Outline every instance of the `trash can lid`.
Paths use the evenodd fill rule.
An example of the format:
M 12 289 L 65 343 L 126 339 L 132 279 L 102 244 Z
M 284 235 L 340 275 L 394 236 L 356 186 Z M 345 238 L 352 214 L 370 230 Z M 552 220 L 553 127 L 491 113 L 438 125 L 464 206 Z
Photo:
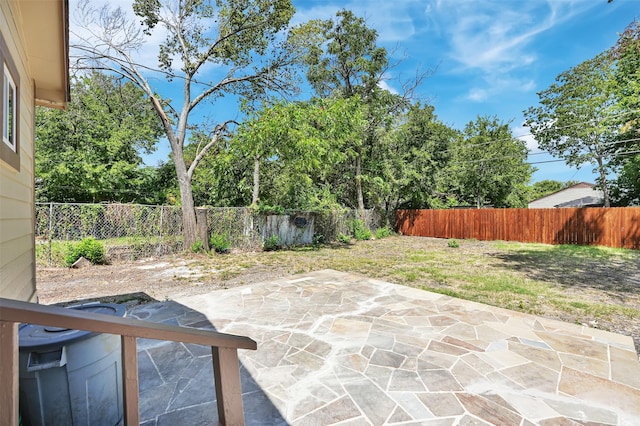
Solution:
M 55 346 L 62 346 L 76 340 L 81 340 L 96 334 L 90 331 L 70 329 L 57 327 L 32 324 L 21 324 L 19 327 L 19 350 L 41 348 Z M 124 317 L 126 309 L 124 305 L 118 304 L 90 303 L 92 304 L 87 304 L 67 307 L 70 309 L 81 310 L 85 312 L 96 313 Z

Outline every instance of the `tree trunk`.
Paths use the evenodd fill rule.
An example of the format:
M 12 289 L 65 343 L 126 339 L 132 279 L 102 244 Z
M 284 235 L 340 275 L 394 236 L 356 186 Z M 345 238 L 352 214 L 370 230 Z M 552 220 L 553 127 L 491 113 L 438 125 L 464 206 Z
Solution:
M 188 176 L 187 169 L 182 155 L 175 155 L 174 151 L 174 161 L 180 193 L 183 222 L 184 248 L 186 250 L 190 249 L 194 243 L 198 240 L 197 227 L 197 221 L 191 184 L 190 180 Z
M 357 202 L 358 218 L 363 221 L 365 220 L 364 209 L 365 209 L 364 204 L 361 175 L 362 162 L 361 153 L 358 148 L 356 155 L 355 164 L 355 181 Z
M 604 207 L 610 207 L 610 199 L 608 186 L 608 182 L 606 174 L 606 169 L 603 164 L 603 159 L 601 155 L 598 155 L 596 158 L 600 175 L 601 184 L 601 188 L 603 192 L 603 201 Z
M 252 205 L 257 205 L 259 200 L 259 181 L 260 161 L 260 157 L 256 156 L 254 159 L 253 183 Z

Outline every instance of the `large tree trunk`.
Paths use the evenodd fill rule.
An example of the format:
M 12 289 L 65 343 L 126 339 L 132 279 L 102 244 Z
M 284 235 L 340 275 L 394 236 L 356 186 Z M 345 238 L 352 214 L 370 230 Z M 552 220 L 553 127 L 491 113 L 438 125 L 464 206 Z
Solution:
M 259 200 L 259 181 L 260 161 L 260 157 L 256 156 L 254 159 L 253 183 L 252 205 L 257 205 Z
M 184 249 L 187 250 L 191 248 L 198 238 L 197 227 L 197 221 L 191 184 L 190 180 L 188 176 L 187 169 L 182 155 L 175 155 L 174 151 L 174 161 L 180 193 L 182 214 L 183 220 Z

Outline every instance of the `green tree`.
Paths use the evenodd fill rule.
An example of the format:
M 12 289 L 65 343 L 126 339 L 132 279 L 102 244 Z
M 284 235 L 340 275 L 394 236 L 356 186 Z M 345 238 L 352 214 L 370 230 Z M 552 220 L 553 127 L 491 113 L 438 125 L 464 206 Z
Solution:
M 438 187 L 442 179 L 448 178 L 446 172 L 451 156 L 450 148 L 454 141 L 459 137 L 458 133 L 438 120 L 433 106 L 416 103 L 408 111 L 399 125 L 386 141 L 388 145 L 385 155 L 385 181 L 390 183 L 389 195 L 384 203 L 390 211 L 396 208 L 434 208 L 443 206 L 443 194 L 439 194 Z
M 618 173 L 617 177 L 612 184 L 611 195 L 614 204 L 622 206 L 633 205 L 640 205 L 640 20 L 634 20 L 621 34 L 617 43 L 610 51 L 611 57 L 615 60 L 614 81 L 613 89 L 616 102 L 614 107 L 620 132 L 612 153 L 612 163 L 617 167 Z
M 129 82 L 96 72 L 73 78 L 71 84 L 71 99 L 66 110 L 56 110 L 45 108 L 36 108 L 36 146 L 36 197 L 38 201 L 79 202 L 128 201 L 145 202 L 145 195 L 139 187 L 152 176 L 142 169 L 141 152 L 151 152 L 162 132 L 161 125 L 144 92 Z
M 635 19 L 631 22 L 621 34 L 616 44 L 610 51 L 611 58 L 615 60 L 614 81 L 613 89 L 615 94 L 616 102 L 615 111 L 619 113 L 622 133 L 636 137 L 640 136 L 640 20 Z
M 323 42 L 310 49 L 306 59 L 308 65 L 307 78 L 318 96 L 349 98 L 359 96 L 366 113 L 367 126 L 363 130 L 360 138 L 354 138 L 347 148 L 350 160 L 335 176 L 337 180 L 333 185 L 334 190 L 348 185 L 352 187 L 339 191 L 344 194 L 354 194 L 345 200 L 346 204 L 356 208 L 363 216 L 367 196 L 374 202 L 381 197 L 377 189 L 386 186 L 381 184 L 381 165 L 375 161 L 380 151 L 380 137 L 393 122 L 395 116 L 408 106 L 407 98 L 425 75 L 420 75 L 414 84 L 410 85 L 402 96 L 393 94 L 380 87 L 390 66 L 386 49 L 377 46 L 377 31 L 367 27 L 364 19 L 355 16 L 352 11 L 342 10 L 337 12 L 335 20 L 325 21 L 322 26 L 324 38 Z
M 612 149 L 619 132 L 615 121 L 612 107 L 614 100 L 611 86 L 613 79 L 613 63 L 610 55 L 603 53 L 560 74 L 549 88 L 539 93 L 540 106 L 527 109 L 524 113 L 527 125 L 537 140 L 540 147 L 553 155 L 564 159 L 568 165 L 580 167 L 586 163 L 594 164 L 599 175 L 598 182 L 604 194 L 604 204 L 607 208 L 610 204 L 608 175 L 612 167 L 610 163 Z
M 279 102 L 268 105 L 257 111 L 239 127 L 233 138 L 229 140 L 228 151 L 231 163 L 242 164 L 245 170 L 241 177 L 235 179 L 244 188 L 251 187 L 251 202 L 279 206 L 292 209 L 320 209 L 337 205 L 337 195 L 331 186 L 333 170 L 348 158 L 348 149 L 344 148 L 351 143 L 351 139 L 360 137 L 364 123 L 358 97 L 347 99 L 315 99 L 311 101 L 287 103 Z
M 475 122 L 469 122 L 464 129 L 464 137 L 454 142 L 450 169 L 453 185 L 450 191 L 457 196 L 460 203 L 475 205 L 478 209 L 488 204 L 498 208 L 507 207 L 526 207 L 526 187 L 534 170 L 527 162 L 527 150 L 525 142 L 513 136 L 508 124 L 500 122 L 496 117 L 478 117 Z
M 284 33 L 295 10 L 289 0 L 185 0 L 177 2 L 166 0 L 133 0 L 133 10 L 142 22 L 142 26 L 128 20 L 121 9 L 93 8 L 87 2 L 81 5 L 80 13 L 84 27 L 90 30 L 92 35 L 76 51 L 81 52 L 81 64 L 108 69 L 131 80 L 145 91 L 162 122 L 165 134 L 170 144 L 180 193 L 186 248 L 197 240 L 197 223 L 191 182 L 196 168 L 210 149 L 219 145 L 219 140 L 228 134 L 231 121 L 225 120 L 200 131 L 208 136 L 208 142 L 200 145 L 190 164 L 185 159 L 185 143 L 193 129 L 189 122 L 197 108 L 208 103 L 215 105 L 215 101 L 229 94 L 250 101 L 262 98 L 270 91 L 289 92 L 296 90 L 295 64 L 304 50 L 304 43 L 313 40 L 313 34 L 294 29 Z M 137 62 L 136 52 L 157 28 L 163 30 L 167 36 L 160 45 L 158 53 L 159 68 L 175 86 L 181 88 L 181 99 L 175 100 L 163 96 L 154 88 L 155 78 L 150 78 L 148 70 Z M 310 32 L 313 27 L 304 27 Z

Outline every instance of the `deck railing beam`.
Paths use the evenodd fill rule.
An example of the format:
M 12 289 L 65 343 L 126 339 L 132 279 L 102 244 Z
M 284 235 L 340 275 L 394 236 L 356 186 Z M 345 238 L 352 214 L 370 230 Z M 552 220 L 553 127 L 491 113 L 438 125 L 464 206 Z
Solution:
M 27 323 L 112 334 L 121 335 L 122 349 L 124 415 L 125 425 L 139 425 L 139 398 L 137 348 L 136 338 L 145 338 L 211 346 L 219 420 L 221 424 L 234 425 L 244 425 L 244 418 L 238 356 L 237 349 L 258 349 L 255 341 L 247 337 L 185 327 L 174 326 L 77 310 L 0 298 L 0 414 L 0 426 L 18 424 L 19 400 L 19 356 L 18 323 Z

